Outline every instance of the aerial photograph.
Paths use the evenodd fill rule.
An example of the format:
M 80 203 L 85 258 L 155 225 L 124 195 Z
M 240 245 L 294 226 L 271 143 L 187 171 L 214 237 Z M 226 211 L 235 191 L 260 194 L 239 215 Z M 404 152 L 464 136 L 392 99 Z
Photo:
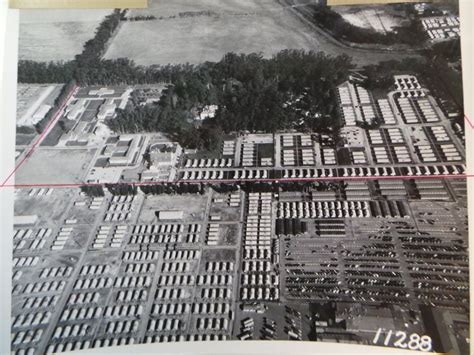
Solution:
M 14 355 L 38 355 L 133 344 L 205 341 L 260 340 L 344 343 L 461 355 L 469 354 L 469 278 L 465 130 L 463 102 L 459 7 L 457 1 L 371 5 L 327 6 L 324 0 L 150 0 L 148 8 L 97 10 L 22 10 L 20 15 L 15 168 L 0 184 L 15 188 L 11 350 Z

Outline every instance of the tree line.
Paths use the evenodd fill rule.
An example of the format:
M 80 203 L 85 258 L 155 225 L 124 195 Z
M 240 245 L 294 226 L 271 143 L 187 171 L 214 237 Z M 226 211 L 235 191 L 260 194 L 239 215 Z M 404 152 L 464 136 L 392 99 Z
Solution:
M 314 191 L 340 191 L 343 187 L 341 183 L 309 182 L 291 182 L 284 181 L 280 182 L 237 182 L 229 184 L 220 183 L 210 184 L 174 183 L 152 184 L 153 183 L 138 186 L 131 184 L 122 183 L 99 185 L 85 185 L 80 187 L 81 191 L 90 197 L 104 197 L 107 190 L 112 196 L 135 195 L 140 191 L 147 195 L 178 194 L 178 195 L 191 194 L 204 194 L 209 187 L 218 193 L 230 193 L 242 190 L 246 192 L 273 192 L 275 193 L 283 191 L 301 191 L 305 190 L 311 193 Z
M 66 83 L 72 80 L 76 80 L 80 85 L 119 85 L 150 84 L 167 82 L 170 83 L 176 81 L 184 72 L 194 70 L 193 66 L 188 64 L 166 65 L 154 65 L 146 67 L 136 65 L 133 60 L 125 58 L 121 58 L 110 60 L 97 58 L 89 61 L 89 66 L 83 66 L 79 69 L 76 60 L 64 62 L 38 62 L 30 60 L 20 60 L 18 66 L 18 82 L 23 83 Z
M 131 195 L 136 195 L 139 190 L 143 193 L 147 195 L 176 194 L 180 195 L 187 194 L 204 194 L 205 190 L 205 186 L 202 184 L 185 184 L 187 183 L 175 184 L 170 183 L 162 184 L 153 184 L 137 186 L 132 184 L 120 183 L 115 184 L 95 185 L 84 185 L 80 187 L 81 191 L 89 197 L 101 197 L 105 196 L 105 191 L 107 191 L 114 196 Z
M 120 23 L 125 17 L 125 10 L 116 9 L 113 13 L 105 17 L 98 27 L 95 36 L 90 40 L 85 43 L 82 53 L 76 55 L 74 60 L 63 62 L 38 62 L 30 60 L 20 60 L 18 64 L 18 81 L 22 83 L 67 83 L 74 80 L 81 84 L 86 84 L 90 81 L 93 82 L 102 80 L 107 77 L 107 73 L 102 73 L 96 78 L 93 77 L 113 63 L 104 64 L 101 58 L 106 51 L 108 42 L 117 29 Z M 120 67 L 121 62 L 112 64 Z
M 143 15 L 139 15 L 137 16 L 124 18 L 123 20 L 126 21 L 134 22 L 135 21 L 149 21 L 154 20 L 157 18 L 153 15 L 146 15 L 148 16 Z

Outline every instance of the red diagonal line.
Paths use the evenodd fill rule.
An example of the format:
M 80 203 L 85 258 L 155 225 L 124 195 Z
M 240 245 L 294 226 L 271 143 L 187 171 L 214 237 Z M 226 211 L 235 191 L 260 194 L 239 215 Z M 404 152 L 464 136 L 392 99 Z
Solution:
M 371 176 L 353 177 L 349 176 L 345 177 L 336 176 L 330 177 L 306 178 L 279 178 L 257 179 L 233 179 L 211 180 L 187 180 L 167 181 L 167 180 L 147 182 L 134 182 L 112 183 L 46 183 L 24 184 L 6 184 L 21 166 L 32 154 L 48 129 L 54 122 L 78 87 L 76 85 L 57 112 L 50 121 L 33 145 L 18 164 L 13 171 L 0 186 L 0 188 L 7 187 L 14 188 L 43 187 L 62 188 L 88 186 L 105 186 L 106 184 L 115 185 L 149 186 L 154 185 L 184 183 L 190 184 L 211 183 L 232 183 L 255 182 L 305 182 L 353 180 L 372 180 L 395 179 L 403 179 L 407 180 L 414 179 L 456 179 L 473 178 L 474 175 L 463 174 L 453 175 L 434 175 L 426 176 L 422 175 L 406 176 Z M 474 125 L 466 114 L 464 117 L 472 129 L 474 129 Z
M 64 108 L 69 100 L 75 92 L 78 86 L 75 86 L 58 110 L 53 116 L 48 123 L 41 134 L 37 138 L 35 142 L 29 149 L 25 155 L 3 182 L 0 187 L 4 187 L 11 177 L 15 175 L 15 174 L 19 169 L 33 153 L 34 151 L 42 140 L 45 134 L 47 134 L 50 127 L 56 120 L 61 113 Z
M 474 124 L 469 118 L 466 114 L 464 117 L 466 122 L 468 123 L 471 129 L 474 129 Z

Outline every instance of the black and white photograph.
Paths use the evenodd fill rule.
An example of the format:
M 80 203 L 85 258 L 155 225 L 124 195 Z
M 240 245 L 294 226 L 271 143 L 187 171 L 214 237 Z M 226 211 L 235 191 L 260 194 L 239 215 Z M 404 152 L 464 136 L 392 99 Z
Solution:
M 11 355 L 37 355 L 151 343 L 242 341 L 287 341 L 340 343 L 393 349 L 461 355 L 470 354 L 468 224 L 465 132 L 473 127 L 464 114 L 459 1 L 331 6 L 322 0 L 149 0 L 147 9 L 50 9 L 20 10 L 18 56 L 15 167 L 9 175 L 0 178 L 1 188 L 14 188 L 11 330 Z

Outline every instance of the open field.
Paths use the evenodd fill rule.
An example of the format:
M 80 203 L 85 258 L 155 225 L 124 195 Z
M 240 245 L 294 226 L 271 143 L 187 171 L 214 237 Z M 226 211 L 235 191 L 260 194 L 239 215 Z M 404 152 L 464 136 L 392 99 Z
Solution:
M 269 56 L 283 49 L 291 48 L 298 49 L 311 49 L 317 45 L 316 39 L 311 37 L 310 31 L 301 28 L 299 21 L 290 16 L 274 1 L 266 0 L 262 1 L 246 1 L 242 4 L 237 1 L 227 1 L 223 4 L 209 1 L 192 4 L 188 1 L 161 1 L 152 4 L 152 9 L 148 12 L 158 17 L 163 15 L 163 19 L 151 21 L 125 23 L 111 45 L 105 58 L 132 57 L 138 64 L 199 63 L 206 61 L 218 61 L 227 52 L 247 53 L 262 52 L 265 56 Z M 189 12 L 195 15 L 180 18 L 179 13 Z M 210 11 L 204 15 L 200 11 Z M 136 40 L 143 37 L 144 41 Z
M 355 26 L 373 30 L 382 33 L 391 32 L 394 27 L 401 26 L 403 19 L 403 12 L 399 12 L 390 6 L 378 5 L 373 6 L 361 6 L 357 7 L 345 6 L 338 6 L 331 8 L 337 12 L 348 22 Z
M 15 183 L 20 184 L 39 184 L 44 183 L 48 184 L 67 183 L 78 183 L 83 181 L 82 177 L 84 176 L 95 153 L 95 149 L 59 149 L 37 148 L 34 153 L 20 168 L 16 173 L 15 179 Z
M 146 15 L 154 15 L 157 20 L 124 22 L 105 55 L 106 59 L 125 57 L 132 59 L 138 64 L 143 65 L 162 64 L 197 63 L 220 60 L 224 54 L 229 52 L 244 53 L 261 53 L 267 58 L 284 49 L 298 49 L 323 51 L 330 55 L 349 54 L 359 64 L 375 63 L 382 60 L 397 59 L 393 54 L 367 52 L 340 46 L 326 37 L 319 34 L 304 20 L 298 17 L 290 7 L 281 5 L 277 0 L 214 1 L 210 0 L 201 1 L 197 4 L 188 0 L 166 0 L 153 2 L 148 10 L 133 10 L 129 16 Z
M 20 20 L 19 51 L 19 59 L 23 59 L 39 61 L 64 61 L 74 59 L 74 56 L 82 52 L 84 43 L 94 36 L 95 30 L 105 16 L 112 10 L 58 10 L 35 10 L 21 11 Z
M 63 221 L 62 217 L 68 206 L 71 199 L 77 195 L 77 190 L 65 189 L 57 189 L 52 192 L 50 196 L 37 196 L 33 197 L 27 196 L 32 189 L 28 189 L 26 190 L 16 190 L 14 209 L 15 216 L 28 215 L 38 215 L 40 223 L 49 225 L 59 223 L 60 225 Z

